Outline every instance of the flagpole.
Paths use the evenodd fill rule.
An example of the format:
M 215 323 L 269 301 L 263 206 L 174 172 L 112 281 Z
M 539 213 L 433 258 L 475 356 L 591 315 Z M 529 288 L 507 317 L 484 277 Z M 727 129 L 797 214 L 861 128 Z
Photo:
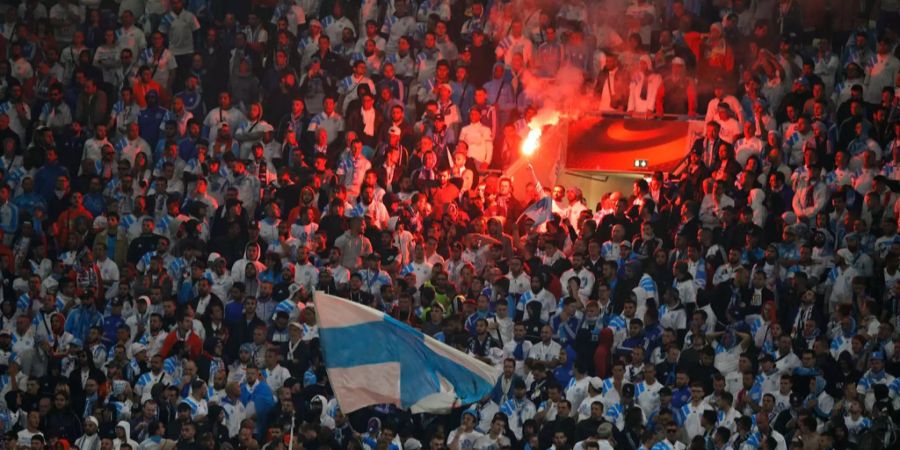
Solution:
M 293 445 L 295 426 L 295 421 L 296 417 L 295 413 L 292 417 L 291 427 L 290 434 L 288 450 L 293 450 Z
M 544 194 L 543 187 L 540 181 L 535 172 L 532 164 L 528 162 L 528 167 L 530 171 L 533 178 L 533 180 L 535 184 L 535 189 L 542 197 Z

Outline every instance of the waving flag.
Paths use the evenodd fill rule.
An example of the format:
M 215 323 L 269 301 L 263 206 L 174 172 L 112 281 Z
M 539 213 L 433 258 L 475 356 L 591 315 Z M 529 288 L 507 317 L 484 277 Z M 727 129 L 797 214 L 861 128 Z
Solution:
M 517 220 L 517 223 L 526 217 L 532 219 L 534 222 L 534 228 L 550 220 L 552 215 L 552 201 L 550 196 L 545 196 L 527 208 L 520 216 Z
M 378 311 L 356 303 L 317 291 L 314 296 L 318 319 L 320 343 L 323 349 L 328 376 L 342 411 L 348 413 L 373 404 L 392 404 L 409 409 L 414 413 L 447 413 L 451 408 L 477 402 L 490 393 L 499 375 L 498 370 L 442 343 Z

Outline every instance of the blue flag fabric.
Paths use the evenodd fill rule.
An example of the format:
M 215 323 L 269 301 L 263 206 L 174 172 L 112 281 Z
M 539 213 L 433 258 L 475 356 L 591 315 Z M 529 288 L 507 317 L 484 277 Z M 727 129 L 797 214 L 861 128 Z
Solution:
M 378 311 L 342 298 L 316 292 L 314 296 L 318 317 L 320 341 L 330 382 L 342 410 L 347 413 L 374 404 L 393 404 L 416 413 L 448 413 L 452 408 L 476 402 L 489 394 L 500 373 L 497 369 L 442 343 L 399 321 Z

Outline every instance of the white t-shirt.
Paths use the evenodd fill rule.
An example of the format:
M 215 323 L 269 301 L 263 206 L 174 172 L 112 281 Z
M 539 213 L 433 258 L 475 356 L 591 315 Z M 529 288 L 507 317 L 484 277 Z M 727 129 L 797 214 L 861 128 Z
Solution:
M 200 29 L 200 24 L 195 15 L 186 9 L 184 9 L 179 13 L 170 10 L 162 19 L 159 26 L 160 31 L 168 34 L 169 48 L 172 53 L 177 56 L 194 53 L 193 31 L 194 32 Z
M 657 381 L 651 385 L 646 382 L 638 383 L 635 390 L 637 397 L 637 404 L 645 411 L 656 411 L 659 406 L 659 392 L 663 386 L 662 382 Z
M 559 357 L 559 355 L 561 348 L 559 344 L 551 340 L 549 343 L 539 342 L 533 345 L 528 353 L 528 357 L 537 361 L 542 361 L 546 362 Z
M 23 429 L 18 432 L 18 437 L 17 446 L 24 446 L 31 449 L 31 443 L 33 436 L 38 435 L 44 435 L 39 431 L 33 433 L 27 430 L 28 429 Z
M 493 438 L 489 435 L 483 435 L 475 442 L 474 447 L 477 450 L 498 450 L 503 447 L 507 447 L 511 445 L 509 438 L 501 434 L 497 438 Z
M 476 448 L 476 444 L 484 435 L 481 433 L 474 430 L 470 432 L 462 432 L 459 437 L 458 444 L 458 448 L 461 450 L 470 450 Z M 460 429 L 455 429 L 449 433 L 447 441 L 448 445 L 455 440 Z

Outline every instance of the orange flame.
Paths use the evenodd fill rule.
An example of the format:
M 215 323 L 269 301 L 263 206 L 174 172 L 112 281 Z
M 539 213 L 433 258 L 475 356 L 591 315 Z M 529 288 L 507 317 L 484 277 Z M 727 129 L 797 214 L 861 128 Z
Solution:
M 540 141 L 543 127 L 558 124 L 560 117 L 559 112 L 548 108 L 543 108 L 528 122 L 529 131 L 521 146 L 521 151 L 523 156 L 530 157 L 537 151 L 540 145 Z
M 523 155 L 527 157 L 531 156 L 535 153 L 539 146 L 542 133 L 541 129 L 536 127 L 532 127 L 529 131 L 527 136 L 525 140 L 523 141 L 521 150 Z

